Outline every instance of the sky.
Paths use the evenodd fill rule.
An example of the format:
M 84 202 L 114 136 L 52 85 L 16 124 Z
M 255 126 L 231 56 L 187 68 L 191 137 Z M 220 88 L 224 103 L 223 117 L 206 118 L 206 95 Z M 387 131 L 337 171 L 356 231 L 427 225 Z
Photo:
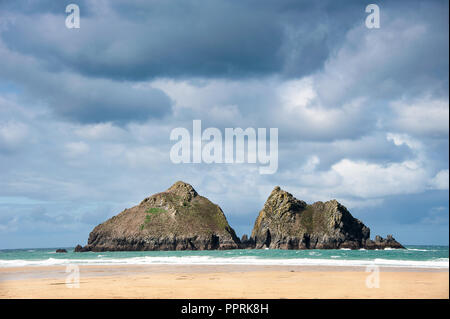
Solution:
M 79 243 L 84 245 L 93 227 L 155 193 L 163 191 L 179 180 L 189 183 L 201 194 L 220 206 L 238 235 L 250 234 L 257 215 L 271 191 L 277 185 L 308 203 L 337 199 L 371 229 L 371 236 L 392 234 L 402 244 L 449 245 L 449 1 L 424 1 L 374 0 L 380 9 L 380 28 L 366 28 L 365 1 L 223 0 L 144 1 L 140 0 L 90 1 L 0 0 L 0 248 L 72 247 Z M 278 170 L 273 174 L 260 174 L 256 164 L 172 163 L 169 155 L 174 142 L 169 139 L 172 129 L 182 127 L 191 131 L 195 119 L 202 120 L 202 128 L 278 128 Z M 80 28 L 67 28 L 65 8 L 71 2 L 80 7 Z

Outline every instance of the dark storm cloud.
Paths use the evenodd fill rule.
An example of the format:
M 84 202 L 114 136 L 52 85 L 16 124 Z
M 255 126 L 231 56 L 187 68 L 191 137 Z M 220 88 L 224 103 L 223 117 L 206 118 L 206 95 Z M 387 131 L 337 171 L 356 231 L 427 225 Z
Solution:
M 18 13 L 30 15 L 45 13 L 58 14 L 65 12 L 65 9 L 68 4 L 75 3 L 83 10 L 84 15 L 90 16 L 92 12 L 91 10 L 92 6 L 88 4 L 93 1 L 87 0 L 82 0 L 72 1 L 68 0 L 64 1 L 46 0 L 24 0 L 14 1 L 4 0 L 0 0 L 0 11 L 5 11 L 17 14 Z
M 19 12 L 28 14 L 39 13 L 56 13 L 61 12 L 61 10 L 65 10 L 65 6 L 68 5 L 63 1 L 41 0 L 12 1 L 2 0 L 0 2 L 0 10 L 5 11 L 17 13 Z
M 65 68 L 90 76 L 137 80 L 159 77 L 244 77 L 280 73 L 290 76 L 300 76 L 308 74 L 321 67 L 331 50 L 355 23 L 363 23 L 364 6 L 356 1 L 337 6 L 333 1 L 327 3 L 283 1 L 272 2 L 250 1 L 172 1 L 157 2 L 126 1 L 113 1 L 110 7 L 92 3 L 80 3 L 81 29 L 69 30 L 64 27 L 64 9 L 57 14 L 49 5 L 51 16 L 39 14 L 39 9 L 32 15 L 17 15 L 14 22 L 2 35 L 4 42 L 13 50 L 39 57 L 49 66 Z M 83 15 L 85 8 L 89 8 L 89 15 Z M 329 15 L 333 11 L 333 20 Z
M 171 101 L 161 90 L 150 88 L 141 88 L 135 87 L 129 83 L 121 83 L 103 79 L 90 79 L 71 74 L 55 74 L 44 72 L 35 72 L 17 73 L 15 77 L 19 78 L 28 96 L 23 98 L 32 103 L 47 103 L 56 114 L 66 119 L 82 123 L 113 122 L 121 124 L 131 121 L 143 122 L 151 118 L 160 118 L 171 112 Z
M 59 116 L 81 122 L 111 121 L 122 122 L 159 118 L 170 113 L 172 103 L 163 92 L 149 87 L 145 91 L 133 88 L 132 82 L 158 78 L 221 78 L 245 81 L 247 77 L 262 78 L 273 75 L 292 78 L 314 75 L 322 107 L 340 107 L 357 96 L 366 96 L 378 111 L 376 104 L 385 105 L 385 99 L 397 98 L 400 92 L 414 94 L 425 92 L 441 96 L 447 93 L 448 47 L 444 38 L 447 33 L 441 31 L 449 17 L 440 9 L 449 5 L 439 1 L 426 2 L 418 1 L 408 5 L 389 0 L 382 3 L 383 30 L 369 31 L 364 27 L 365 5 L 358 1 L 337 2 L 333 1 L 200 1 L 190 0 L 157 2 L 135 1 L 92 2 L 78 1 L 81 12 L 81 29 L 67 29 L 64 24 L 65 14 L 62 2 L 57 5 L 34 1 L 18 4 L 3 4 L 1 16 L 5 17 L 0 38 L 10 57 L 1 55 L 9 72 L 0 70 L 0 75 L 31 93 L 31 98 L 45 101 Z M 366 125 L 345 125 L 350 130 L 332 130 L 310 128 L 302 134 L 317 139 L 327 139 L 331 136 L 351 138 L 373 128 L 372 115 L 367 111 L 345 117 L 358 123 L 364 121 Z M 418 26 L 418 41 L 408 41 L 409 31 L 402 32 L 409 24 Z M 240 112 L 245 115 L 256 106 L 254 99 L 249 102 L 237 104 Z M 260 109 L 263 118 L 272 118 Z
M 149 117 L 158 118 L 170 113 L 171 108 L 170 99 L 160 90 L 149 88 L 135 88 L 128 84 L 113 82 L 106 80 L 88 80 L 76 77 L 67 76 L 64 81 L 58 84 L 58 79 L 52 79 L 49 83 L 45 83 L 45 87 L 41 86 L 39 91 L 34 91 L 35 95 L 40 95 L 42 99 L 48 100 L 53 107 L 56 113 L 67 119 L 75 120 L 82 123 L 95 123 L 109 121 L 121 124 L 131 121 L 145 122 Z M 46 96 L 42 96 L 46 92 L 50 93 Z M 35 90 L 35 86 L 31 89 Z
M 56 115 L 66 119 L 82 123 L 113 122 L 121 124 L 131 121 L 143 122 L 151 118 L 160 118 L 171 113 L 171 107 L 172 103 L 169 97 L 161 90 L 149 87 L 139 87 L 131 83 L 114 81 L 107 79 L 99 79 L 84 77 L 75 73 L 65 72 L 52 72 L 42 66 L 39 60 L 21 55 L 0 46 L 0 55 L 4 64 L 0 70 L 0 78 L 4 78 L 11 82 L 17 83 L 22 93 L 22 99 L 31 104 L 44 104 L 49 106 Z

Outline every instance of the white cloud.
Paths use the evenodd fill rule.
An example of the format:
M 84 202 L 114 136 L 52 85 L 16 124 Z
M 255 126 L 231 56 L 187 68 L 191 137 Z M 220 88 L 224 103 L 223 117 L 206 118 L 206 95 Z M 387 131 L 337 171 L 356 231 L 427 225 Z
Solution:
M 445 169 L 438 172 L 435 177 L 433 177 L 429 183 L 432 189 L 444 190 L 448 190 L 449 188 L 449 169 Z
M 308 201 L 325 200 L 334 197 L 351 207 L 366 207 L 375 206 L 383 203 L 383 198 L 387 196 L 409 194 L 418 194 L 430 189 L 448 189 L 449 170 L 444 169 L 435 174 L 435 168 L 429 165 L 430 160 L 422 143 L 406 134 L 399 134 L 387 133 L 386 139 L 398 147 L 405 145 L 412 150 L 413 157 L 397 162 L 381 162 L 348 158 L 344 157 L 333 164 L 326 170 L 319 170 L 320 159 L 316 156 L 309 157 L 303 165 L 280 173 L 281 177 L 286 181 L 286 187 L 292 190 L 303 199 Z M 295 176 L 294 181 L 291 176 Z
M 165 164 L 169 162 L 169 155 L 165 152 L 159 149 L 148 146 L 141 146 L 139 147 L 129 147 L 125 148 L 123 154 L 120 154 L 127 166 L 133 168 L 138 168 L 149 169 L 153 167 L 160 167 Z
M 125 134 L 124 130 L 116 126 L 109 122 L 105 122 L 107 123 L 103 123 L 91 124 L 83 125 L 75 129 L 75 134 L 82 138 L 95 140 L 99 140 L 116 139 L 121 137 Z
M 23 142 L 27 139 L 28 135 L 28 126 L 22 122 L 12 121 L 8 121 L 3 123 L 0 122 L 0 148 L 3 146 L 7 148 L 15 148 L 19 146 Z
M 318 156 L 314 155 L 310 157 L 309 157 L 306 163 L 303 165 L 302 170 L 307 173 L 312 172 L 313 172 L 320 163 L 320 159 Z
M 386 137 L 388 141 L 392 141 L 396 146 L 400 146 L 404 144 L 408 146 L 411 149 L 416 151 L 421 149 L 422 147 L 421 143 L 414 139 L 409 136 L 409 135 L 405 134 L 387 133 Z
M 193 118 L 197 117 L 207 121 L 208 125 L 213 125 L 231 127 L 283 127 L 284 133 L 305 140 L 337 140 L 343 138 L 352 138 L 369 131 L 373 127 L 372 120 L 366 110 L 366 101 L 364 97 L 350 99 L 341 105 L 327 106 L 322 104 L 320 97 L 317 92 L 317 87 L 313 76 L 292 80 L 287 80 L 275 77 L 248 80 L 222 79 L 216 79 L 208 81 L 164 80 L 156 80 L 146 85 L 161 89 L 174 101 L 174 114 L 178 120 L 183 121 L 186 117 Z
M 280 81 L 277 77 L 267 77 L 263 78 L 242 80 L 236 79 L 217 79 L 203 80 L 199 79 L 185 80 L 177 80 L 159 79 L 146 84 L 153 88 L 157 88 L 161 90 L 171 98 L 174 103 L 173 110 L 175 120 L 184 121 L 186 117 L 193 118 L 199 118 L 211 125 L 222 127 L 254 126 L 255 121 L 259 122 L 259 127 L 266 124 L 269 118 L 273 124 L 273 118 L 267 115 L 270 110 L 277 106 L 278 100 L 274 89 L 279 85 Z
M 399 163 L 395 163 L 384 165 L 350 160 L 345 159 L 332 166 L 332 170 L 342 177 L 342 182 L 339 188 L 346 193 L 365 198 L 377 197 L 401 194 L 408 194 L 420 192 L 424 190 L 424 184 L 427 179 L 427 171 L 417 163 L 413 161 L 406 161 Z
M 448 136 L 449 130 L 449 100 L 426 98 L 422 98 L 422 99 L 410 102 L 403 100 L 399 100 L 392 102 L 391 106 L 395 113 L 396 117 L 392 120 L 392 124 L 397 130 L 416 135 L 435 136 Z
M 317 98 L 317 93 L 314 89 L 312 79 L 311 77 L 307 77 L 299 80 L 291 80 L 286 82 L 278 88 L 278 94 L 280 98 L 284 105 L 284 107 L 287 111 L 294 112 L 299 109 L 304 108 L 311 104 L 312 101 Z
M 80 141 L 81 142 L 73 142 L 67 143 L 63 146 L 65 146 L 65 155 L 72 158 L 79 157 L 89 152 L 90 148 L 89 145 L 84 142 Z
M 382 32 L 370 32 L 361 24 L 352 29 L 347 33 L 345 41 L 339 49 L 329 57 L 322 72 L 317 74 L 315 81 L 320 97 L 325 104 L 339 104 L 350 96 L 355 97 L 363 95 L 376 96 L 380 93 L 391 94 L 403 86 L 405 81 L 402 77 L 408 70 L 412 61 L 421 59 L 420 54 L 416 55 L 418 42 L 422 42 L 427 35 L 427 29 L 425 25 L 408 21 L 398 17 L 393 17 L 384 21 Z M 388 69 L 390 76 L 386 76 Z

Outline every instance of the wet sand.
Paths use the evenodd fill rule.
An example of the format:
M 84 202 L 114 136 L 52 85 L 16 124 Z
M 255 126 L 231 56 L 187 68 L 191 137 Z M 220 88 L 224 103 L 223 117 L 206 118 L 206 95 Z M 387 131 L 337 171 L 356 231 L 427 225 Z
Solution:
M 449 269 L 400 268 L 394 267 L 380 267 L 378 272 L 367 272 L 365 267 L 295 266 L 227 265 L 106 265 L 101 266 L 79 266 L 79 288 L 66 284 L 67 279 L 73 278 L 74 272 L 66 272 L 66 266 L 45 266 L 0 268 L 0 298 L 192 298 L 367 298 L 449 298 Z

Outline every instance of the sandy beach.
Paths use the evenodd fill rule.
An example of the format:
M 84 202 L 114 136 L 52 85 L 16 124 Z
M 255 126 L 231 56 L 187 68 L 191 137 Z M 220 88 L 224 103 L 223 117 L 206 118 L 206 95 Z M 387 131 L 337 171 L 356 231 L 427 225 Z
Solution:
M 192 298 L 366 298 L 449 298 L 449 269 L 380 268 L 378 287 L 367 287 L 368 276 L 372 276 L 368 284 L 374 286 L 374 273 L 368 272 L 362 267 L 298 266 L 200 265 L 109 265 L 107 266 L 79 266 L 79 288 L 66 286 L 66 277 L 72 273 L 66 273 L 66 266 L 52 266 L 0 268 L 0 298 Z

